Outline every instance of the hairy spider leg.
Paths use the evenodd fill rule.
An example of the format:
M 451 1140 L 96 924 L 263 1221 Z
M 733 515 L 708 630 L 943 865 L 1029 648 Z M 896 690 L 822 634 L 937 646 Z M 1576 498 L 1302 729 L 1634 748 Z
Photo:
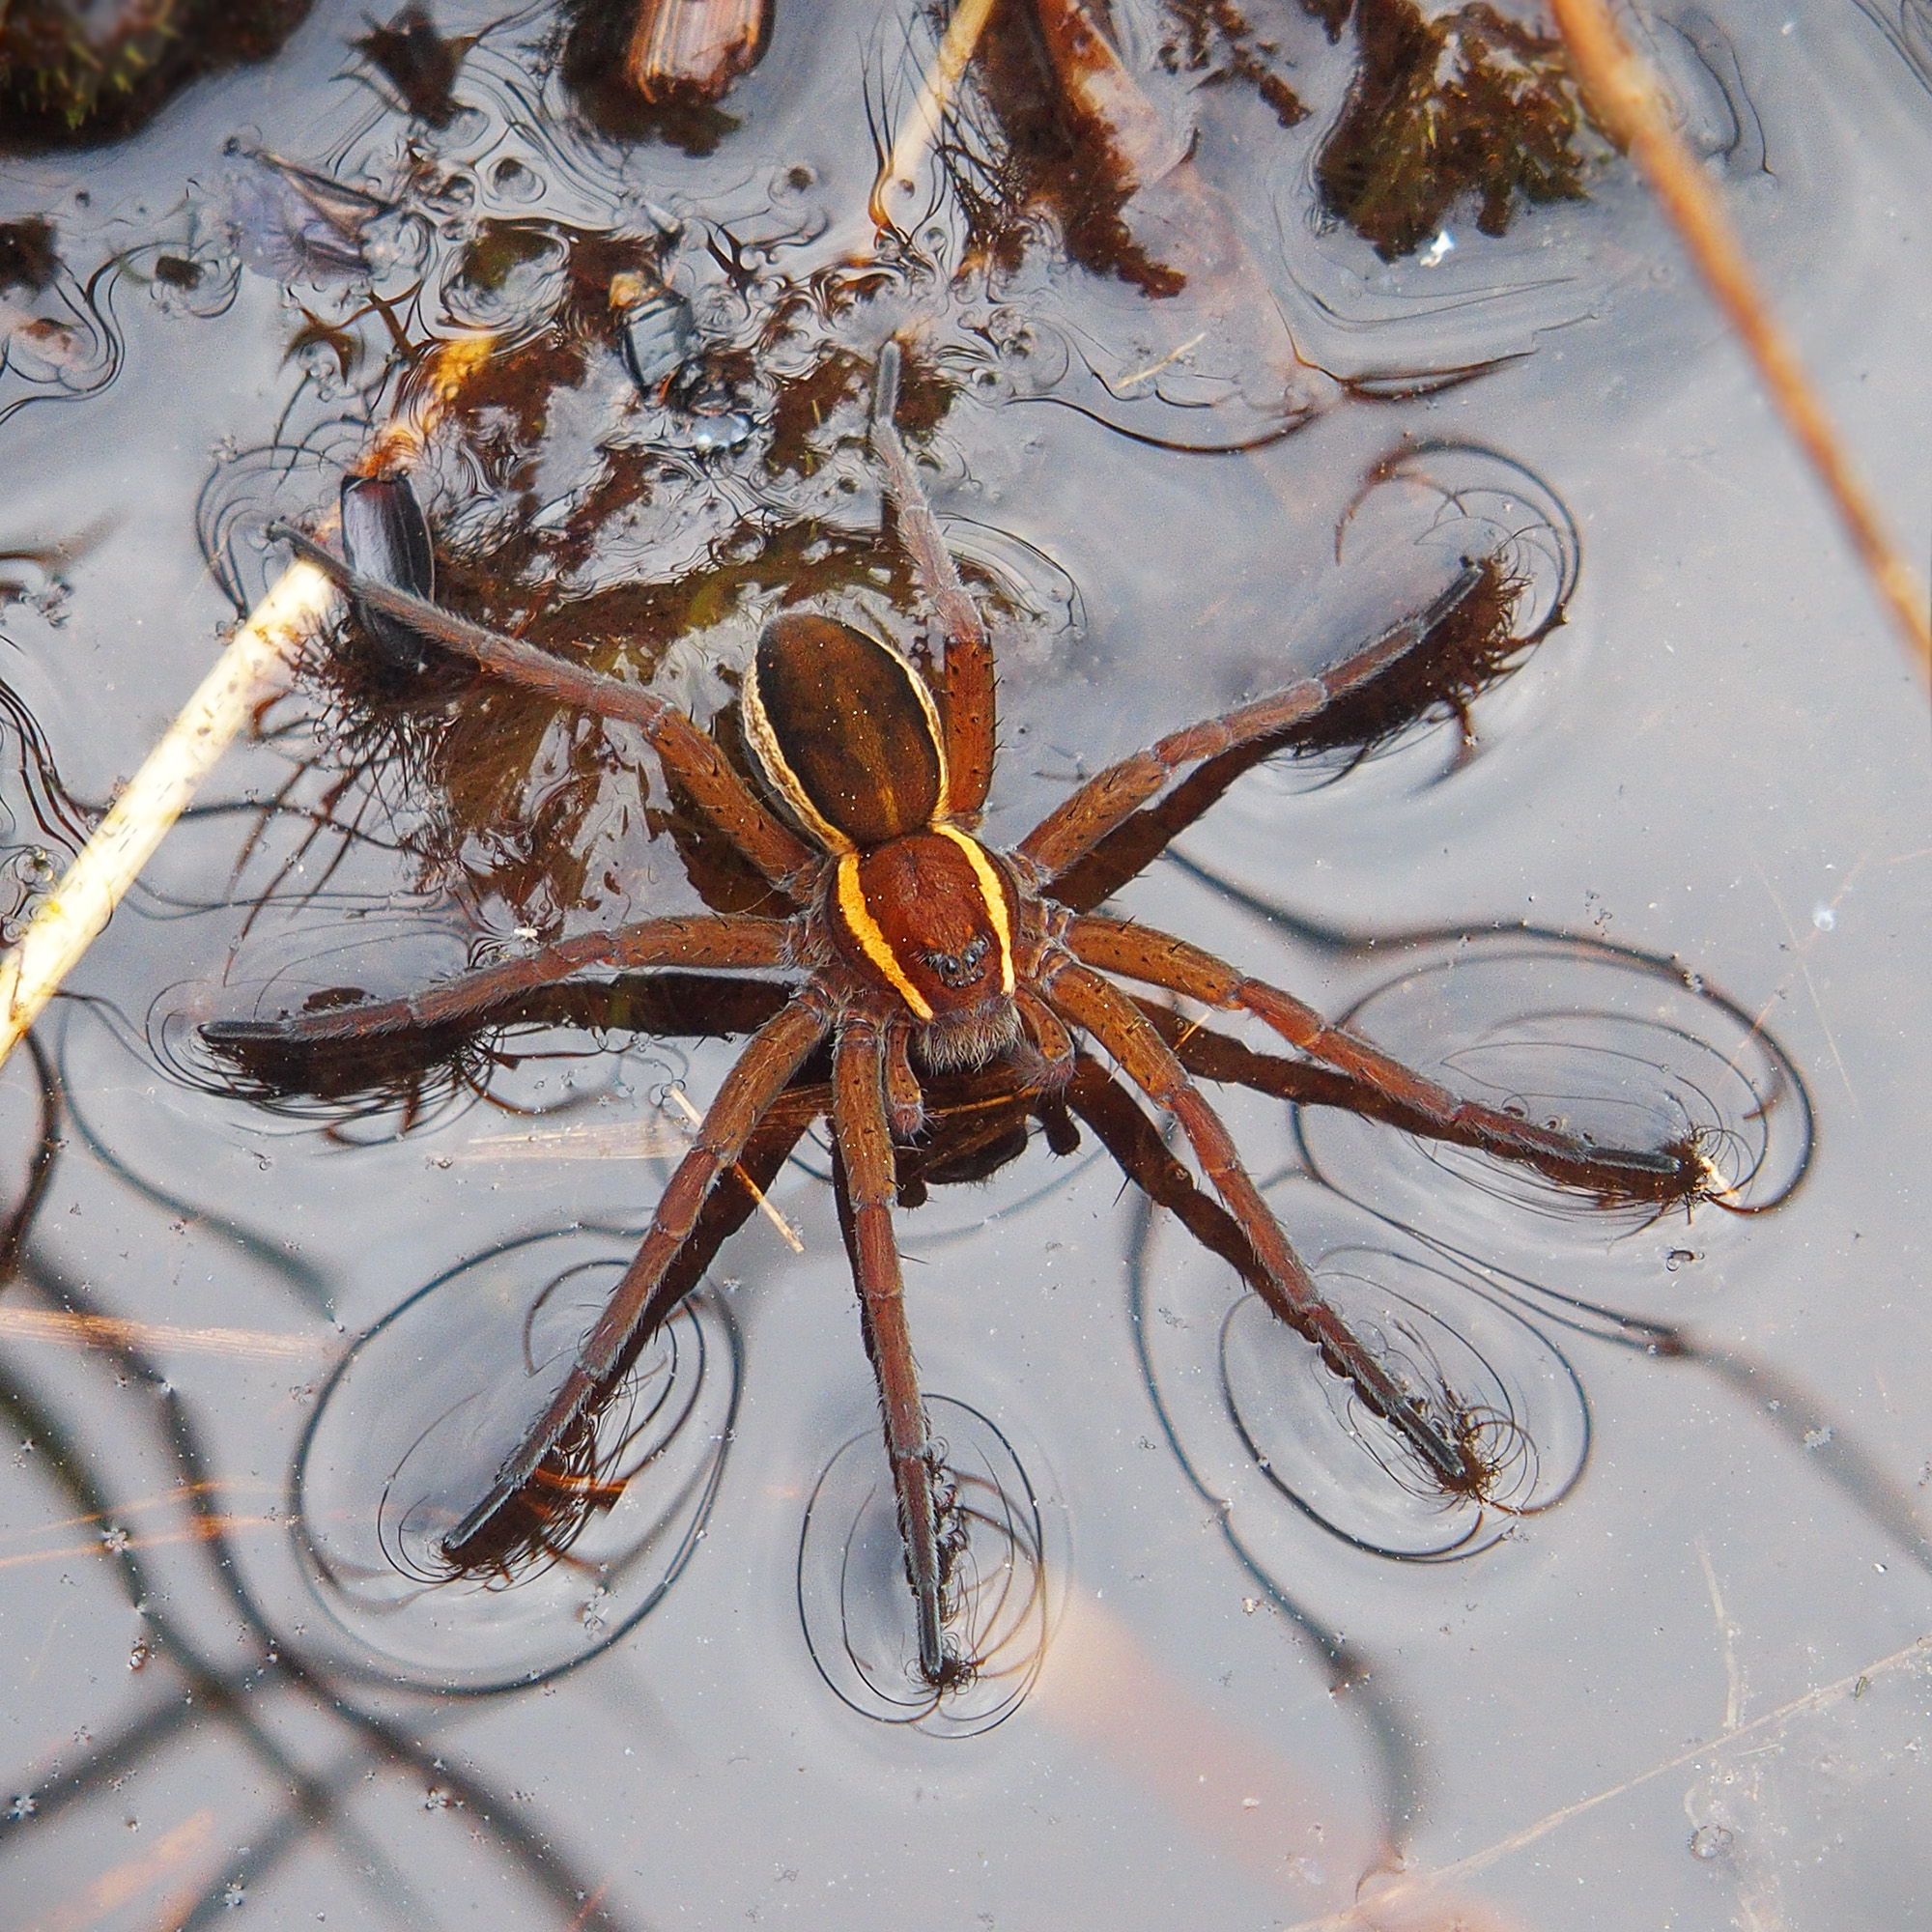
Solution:
M 1352 1034 L 1326 1024 L 1314 1009 L 1288 993 L 1236 971 L 1214 955 L 1162 931 L 1086 914 L 1071 921 L 1062 942 L 1083 961 L 1122 978 L 1160 987 L 1221 1010 L 1249 1012 L 1301 1052 L 1350 1076 L 1422 1121 L 1433 1137 L 1463 1139 L 1500 1157 L 1526 1162 L 1567 1164 L 1603 1184 L 1669 1180 L 1694 1186 L 1693 1157 L 1684 1151 L 1603 1149 L 1574 1133 L 1534 1123 L 1480 1102 L 1463 1099 Z
M 963 585 L 913 464 L 894 421 L 901 364 L 900 345 L 890 339 L 880 353 L 871 422 L 871 441 L 895 508 L 898 533 L 938 619 L 946 640 L 938 693 L 946 736 L 949 815 L 970 829 L 980 822 L 992 781 L 996 743 L 994 657 L 984 619 Z
M 1053 895 L 1057 901 L 1077 913 L 1094 910 L 1150 866 L 1179 835 L 1193 825 L 1248 771 L 1279 753 L 1297 749 L 1297 735 L 1319 713 L 1280 733 L 1245 740 L 1224 753 L 1208 757 L 1153 804 L 1136 811 L 1053 879 Z M 1355 693 L 1384 670 L 1393 670 L 1411 653 L 1428 649 L 1437 627 L 1466 596 L 1469 578 L 1478 574 L 1472 566 L 1428 607 L 1392 626 L 1368 647 L 1378 655 L 1373 678 L 1354 682 Z
M 1352 1383 L 1366 1404 L 1403 1435 L 1447 1487 L 1460 1492 L 1481 1487 L 1482 1472 L 1426 1412 L 1420 1400 L 1367 1350 L 1318 1289 L 1242 1164 L 1229 1131 L 1156 1031 L 1124 995 L 1093 969 L 1065 953 L 1042 974 L 1051 1005 L 1101 1045 L 1153 1104 L 1179 1122 L 1206 1177 L 1241 1227 L 1262 1267 L 1255 1289 L 1277 1316 L 1316 1345 L 1330 1368 Z
M 1415 646 L 1414 626 L 1401 624 L 1322 673 L 1309 677 L 1220 716 L 1186 726 L 1111 765 L 1081 785 L 1020 841 L 1017 852 L 1037 867 L 1042 887 L 1050 889 L 1055 878 L 1159 793 L 1183 767 L 1218 757 L 1250 744 L 1285 735 L 1371 679 Z
M 1305 1059 L 1260 1051 L 1168 1006 L 1135 996 L 1133 1004 L 1162 1037 L 1193 1078 L 1237 1087 L 1296 1105 L 1338 1108 L 1421 1137 L 1478 1149 L 1484 1145 L 1474 1131 L 1437 1124 L 1358 1077 Z M 1511 1157 L 1561 1183 L 1591 1192 L 1605 1205 L 1639 1202 L 1662 1205 L 1679 1204 L 1696 1193 L 1703 1177 L 1694 1160 L 1680 1160 L 1663 1173 L 1618 1164 L 1618 1152 L 1612 1149 L 1607 1171 L 1590 1152 L 1578 1158 L 1563 1153 L 1520 1152 Z
M 694 1145 L 682 1158 L 662 1195 L 642 1243 L 580 1349 L 577 1358 L 554 1398 L 500 1469 L 488 1494 L 444 1538 L 444 1549 L 456 1553 L 482 1534 L 536 1471 L 559 1437 L 595 1400 L 634 1342 L 665 1321 L 690 1284 L 667 1277 L 721 1174 L 738 1162 L 752 1134 L 828 1031 L 830 1016 L 823 999 L 808 987 L 758 1032 L 730 1069 L 705 1114 Z
M 1067 1104 L 1093 1130 L 1124 1174 L 1156 1207 L 1168 1209 L 1202 1246 L 1227 1263 L 1252 1288 L 1261 1293 L 1265 1271 L 1239 1222 L 1222 1204 L 1202 1190 L 1185 1165 L 1175 1156 L 1148 1116 L 1105 1066 L 1091 1055 L 1081 1053 L 1066 1091 Z
M 341 559 L 285 524 L 270 530 L 362 604 L 409 625 L 490 673 L 592 714 L 639 725 L 668 771 L 711 821 L 770 882 L 796 904 L 808 894 L 818 855 L 767 810 L 735 772 L 717 744 L 679 708 L 640 687 L 574 666 L 538 648 L 467 621 L 432 604 L 351 571 Z
M 943 1649 L 942 1585 L 933 1451 L 905 1317 L 902 1272 L 891 1216 L 896 1190 L 895 1158 L 885 1109 L 883 1050 L 878 1024 L 867 1017 L 842 1025 L 834 1047 L 834 1131 L 839 1162 L 841 1225 L 860 1296 L 864 1337 L 875 1374 L 908 1573 L 916 1604 L 920 1669 L 929 1684 L 940 1685 L 958 1669 Z
M 1358 1080 L 1307 1060 L 1261 1051 L 1180 1011 L 1178 1006 L 1132 994 L 1133 1005 L 1160 1034 L 1193 1078 L 1241 1086 L 1267 1096 L 1298 1104 L 1332 1106 L 1359 1113 L 1406 1130 L 1422 1131 L 1414 1118 Z
M 904 1015 L 895 1015 L 885 1024 L 883 1045 L 883 1086 L 889 1119 L 894 1136 L 898 1140 L 910 1140 L 920 1132 L 925 1122 L 926 1108 L 922 1085 L 911 1062 L 912 1024 Z
M 443 1027 L 486 1011 L 509 1000 L 597 967 L 624 971 L 656 967 L 711 969 L 776 968 L 785 963 L 789 923 L 748 917 L 708 916 L 703 918 L 647 920 L 607 932 L 587 933 L 548 946 L 527 956 L 467 972 L 403 999 L 357 1004 L 278 1021 L 213 1021 L 203 1026 L 203 1036 L 215 1044 L 270 1041 L 296 1046 L 375 1037 L 414 1029 Z
M 667 1311 L 696 1289 L 725 1241 L 749 1219 L 806 1132 L 829 1106 L 829 1093 L 822 1087 L 789 1089 L 760 1121 L 731 1171 L 741 1184 L 721 1184 L 712 1191 L 668 1274 L 660 1296 Z M 459 1557 L 467 1569 L 509 1563 L 525 1547 L 549 1548 L 562 1553 L 583 1509 L 613 1501 L 624 1484 L 608 1482 L 589 1455 L 572 1460 L 567 1453 L 558 1459 L 579 1467 L 542 1469 L 467 1544 L 444 1538 L 445 1553 Z M 613 1366 L 613 1382 L 649 1336 L 643 1323 Z
M 1073 1070 L 1076 1048 L 1067 1030 L 1046 1002 L 1025 985 L 1018 985 L 1014 995 L 1024 1028 L 1042 1060 L 1041 1086 L 1050 1089 L 1065 1085 Z

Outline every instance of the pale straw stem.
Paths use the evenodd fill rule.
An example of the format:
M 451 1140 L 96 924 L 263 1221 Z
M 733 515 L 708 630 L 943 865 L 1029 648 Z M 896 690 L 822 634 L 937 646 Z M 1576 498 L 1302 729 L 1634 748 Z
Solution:
M 936 141 L 946 114 L 994 9 L 995 0 L 960 0 L 922 84 L 910 117 L 895 142 L 890 156 L 875 183 L 870 199 L 870 216 L 879 229 L 894 227 L 885 200 L 890 188 L 912 185 L 924 156 Z
M 734 1163 L 731 1170 L 748 1190 L 758 1208 L 795 1254 L 802 1254 L 806 1248 L 803 1240 L 788 1221 L 752 1179 L 741 1163 Z M 677 1109 L 694 1129 L 702 1125 L 702 1118 L 679 1088 L 672 1086 L 666 1093 L 666 1102 Z
M 1876 502 L 1865 488 L 1784 330 L 1773 316 L 1708 177 L 1665 117 L 1658 84 L 1644 62 L 1625 43 L 1602 0 L 1550 0 L 1558 24 L 1591 99 L 1612 132 L 1628 146 L 1662 204 L 1706 285 L 1752 357 L 1773 400 L 1831 497 L 1854 547 L 1914 652 L 1922 677 L 1932 678 L 1932 619 L 1924 588 L 1885 529 Z
M 18 943 L 0 961 L 0 1063 L 21 1038 L 96 936 L 227 747 L 246 724 L 258 704 L 278 687 L 278 676 L 308 626 L 327 613 L 337 592 L 327 578 L 309 564 L 298 562 L 281 577 L 239 630 L 194 695 L 104 815 L 55 889 L 37 910 Z

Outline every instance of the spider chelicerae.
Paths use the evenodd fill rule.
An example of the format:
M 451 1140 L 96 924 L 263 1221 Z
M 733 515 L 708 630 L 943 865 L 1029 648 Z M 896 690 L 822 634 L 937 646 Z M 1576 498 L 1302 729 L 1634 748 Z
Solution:
M 919 1670 L 937 1689 L 971 1670 L 947 1641 L 951 1556 L 945 1482 L 917 1380 L 893 1220 L 895 1202 L 917 1194 L 931 1094 L 1030 1104 L 1065 1151 L 1068 1097 L 1135 1179 L 1235 1265 L 1278 1318 L 1305 1337 L 1445 1492 L 1482 1495 L 1492 1465 L 1481 1424 L 1443 1388 L 1420 1388 L 1355 1336 L 1295 1254 L 1195 1076 L 1350 1107 L 1414 1133 L 1473 1147 L 1605 1200 L 1689 1201 L 1708 1185 L 1694 1144 L 1622 1151 L 1458 1096 L 1274 987 L 1177 937 L 1094 911 L 1263 756 L 1326 743 L 1343 714 L 1414 675 L 1444 607 L 1406 621 L 1326 671 L 1170 735 L 1087 780 L 1010 850 L 993 850 L 976 837 L 995 766 L 995 668 L 987 626 L 960 579 L 894 422 L 901 351 L 889 341 L 879 358 L 870 435 L 904 546 L 942 639 L 931 680 L 892 645 L 829 615 L 791 611 L 766 624 L 741 690 L 743 737 L 767 799 L 686 714 L 639 687 L 582 669 L 354 570 L 297 531 L 282 532 L 393 636 L 397 626 L 560 702 L 639 725 L 687 799 L 767 882 L 773 911 L 644 920 L 458 976 L 410 998 L 205 1028 L 210 1042 L 240 1059 L 457 1027 L 585 974 L 727 975 L 761 984 L 769 1004 L 660 1198 L 647 1233 L 548 1406 L 442 1546 L 456 1563 L 491 1546 L 528 1491 L 582 1453 L 585 1422 L 747 1210 L 724 1200 L 771 1173 L 813 1118 L 830 1113 L 839 1215 L 880 1398 L 916 1621 Z M 1121 987 L 1120 980 L 1261 1022 L 1294 1053 L 1262 1054 Z M 1217 1207 L 1177 1166 L 1122 1078 L 1182 1131 Z M 1498 592 L 1494 564 L 1466 568 L 1448 601 Z

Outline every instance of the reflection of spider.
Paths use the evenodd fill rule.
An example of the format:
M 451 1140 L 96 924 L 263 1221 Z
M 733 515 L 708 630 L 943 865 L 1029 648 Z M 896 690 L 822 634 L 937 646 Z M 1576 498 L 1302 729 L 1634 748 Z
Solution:
M 743 688 L 744 737 L 783 816 L 767 808 L 685 714 L 638 687 L 583 671 L 362 577 L 298 537 L 298 547 L 370 608 L 502 675 L 643 729 L 675 782 L 765 879 L 781 912 L 658 919 L 554 944 L 524 959 L 470 972 L 409 999 L 207 1028 L 210 1040 L 239 1057 L 447 1027 L 590 971 L 747 971 L 786 976 L 661 1197 L 648 1233 L 548 1407 L 444 1546 L 456 1558 L 488 1546 L 581 1439 L 584 1418 L 694 1281 L 731 1212 L 720 1177 L 768 1175 L 805 1121 L 778 1130 L 824 1077 L 808 1066 L 830 1040 L 830 1089 L 811 1095 L 832 1117 L 839 1211 L 880 1393 L 925 1679 L 937 1687 L 970 1667 L 944 1644 L 950 1569 L 941 1476 L 916 1377 L 891 1208 L 923 1190 L 919 1142 L 932 1098 L 943 1127 L 954 1092 L 989 1079 L 1043 1118 L 1056 1147 L 1067 1139 L 1065 1094 L 1144 1185 L 1242 1271 L 1277 1317 L 1304 1335 L 1446 1491 L 1481 1493 L 1489 1479 L 1481 1423 L 1369 1350 L 1315 1288 L 1190 1072 L 1307 1094 L 1522 1163 L 1602 1198 L 1689 1199 L 1703 1173 L 1693 1147 L 1625 1152 L 1458 1097 L 1318 1017 L 1308 1007 L 1179 939 L 1091 912 L 1268 751 L 1311 744 L 1346 710 L 1372 706 L 1379 680 L 1411 675 L 1437 613 L 1399 627 L 1327 672 L 1171 735 L 1086 781 L 1010 851 L 992 851 L 975 838 L 994 763 L 994 668 L 988 635 L 951 560 L 893 422 L 900 353 L 890 343 L 881 358 L 871 435 L 907 546 L 945 639 L 932 685 L 895 648 L 822 615 L 787 613 L 766 626 Z M 1129 999 L 1108 974 L 1262 1021 L 1306 1060 L 1269 1059 Z M 1147 1121 L 1075 1039 L 1084 1033 L 1185 1136 L 1225 1214 L 1177 1176 Z

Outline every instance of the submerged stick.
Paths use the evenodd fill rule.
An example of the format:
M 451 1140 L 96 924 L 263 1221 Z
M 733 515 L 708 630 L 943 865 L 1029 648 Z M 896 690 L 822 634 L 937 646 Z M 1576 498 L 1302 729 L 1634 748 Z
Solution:
M 20 1039 L 96 936 L 213 766 L 264 697 L 308 626 L 328 611 L 336 593 L 330 580 L 311 565 L 298 561 L 282 576 L 237 632 L 218 661 L 97 827 L 15 946 L 0 961 L 0 1064 Z
M 795 1254 L 804 1254 L 806 1244 L 793 1227 L 748 1173 L 742 1162 L 733 1162 L 730 1170 L 748 1190 L 758 1208 Z M 666 1101 L 676 1108 L 695 1132 L 684 1137 L 686 1146 L 690 1144 L 696 1128 L 702 1125 L 702 1117 L 678 1087 L 673 1086 L 667 1090 Z
M 1924 586 L 1897 549 L 1784 329 L 1774 317 L 1707 175 L 1692 157 L 1662 111 L 1658 84 L 1644 61 L 1627 44 L 1602 0 L 1552 0 L 1553 13 L 1593 103 L 1610 129 L 1634 154 L 1711 293 L 1749 353 L 1776 405 L 1831 497 L 1852 543 L 1918 660 L 1921 675 L 1932 679 L 1932 618 Z

